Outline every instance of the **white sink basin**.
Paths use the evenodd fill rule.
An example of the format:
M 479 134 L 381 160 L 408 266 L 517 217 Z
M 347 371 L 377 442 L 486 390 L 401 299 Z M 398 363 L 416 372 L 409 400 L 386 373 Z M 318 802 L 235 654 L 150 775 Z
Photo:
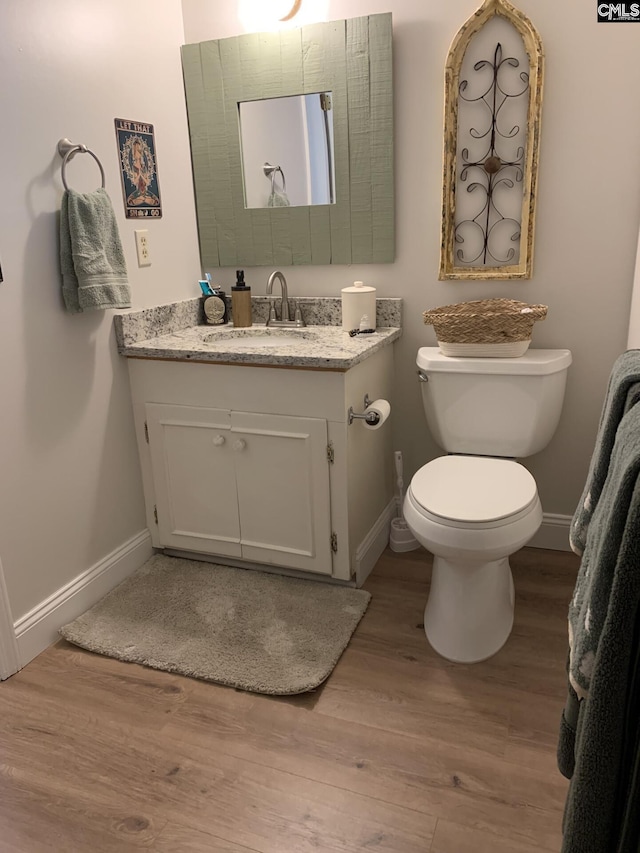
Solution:
M 202 342 L 217 346 L 229 351 L 239 351 L 260 348 L 277 348 L 290 345 L 316 341 L 318 336 L 314 333 L 302 330 L 260 328 L 258 329 L 245 329 L 215 332 L 205 336 Z

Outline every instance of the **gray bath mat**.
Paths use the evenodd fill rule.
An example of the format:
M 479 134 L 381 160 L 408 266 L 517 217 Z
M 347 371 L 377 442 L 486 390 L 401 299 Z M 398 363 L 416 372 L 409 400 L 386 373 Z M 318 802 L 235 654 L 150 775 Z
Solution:
M 76 645 L 115 658 L 260 693 L 285 695 L 300 693 L 315 688 L 329 676 L 368 606 L 371 595 L 367 591 L 191 560 L 156 555 L 83 615 L 60 629 L 60 635 Z

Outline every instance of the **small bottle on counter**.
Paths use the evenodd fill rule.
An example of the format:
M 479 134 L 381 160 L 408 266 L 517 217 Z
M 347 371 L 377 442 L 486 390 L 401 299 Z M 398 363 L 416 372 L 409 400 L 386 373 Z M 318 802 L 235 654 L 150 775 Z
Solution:
M 236 284 L 231 288 L 232 292 L 232 317 L 234 327 L 252 327 L 251 288 L 244 283 L 244 270 L 236 270 Z

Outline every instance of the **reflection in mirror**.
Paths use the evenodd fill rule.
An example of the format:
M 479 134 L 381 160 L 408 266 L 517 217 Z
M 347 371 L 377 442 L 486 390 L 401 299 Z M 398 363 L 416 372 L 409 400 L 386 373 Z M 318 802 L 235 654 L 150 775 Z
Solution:
M 240 102 L 239 114 L 244 184 L 245 208 L 255 208 L 322 205 L 335 204 L 335 184 L 332 97 L 331 91 L 304 95 Z

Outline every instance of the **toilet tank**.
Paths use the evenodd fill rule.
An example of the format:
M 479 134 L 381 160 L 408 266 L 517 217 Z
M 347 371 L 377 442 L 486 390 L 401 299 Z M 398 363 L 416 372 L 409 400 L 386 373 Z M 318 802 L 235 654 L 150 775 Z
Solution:
M 523 458 L 537 453 L 548 444 L 558 425 L 564 399 L 567 371 L 572 359 L 570 350 L 529 350 L 519 358 L 472 358 L 444 356 L 437 347 L 423 347 L 418 350 L 417 363 L 427 424 L 436 443 L 447 452 L 478 455 Z

